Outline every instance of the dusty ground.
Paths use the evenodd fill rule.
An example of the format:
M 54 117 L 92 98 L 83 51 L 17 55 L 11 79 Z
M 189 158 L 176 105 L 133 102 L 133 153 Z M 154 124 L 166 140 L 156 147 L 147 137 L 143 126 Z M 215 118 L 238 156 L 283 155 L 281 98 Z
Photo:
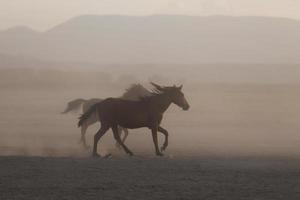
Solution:
M 25 157 L 4 156 L 0 158 L 0 200 L 11 199 L 81 199 L 175 199 L 227 199 L 272 200 L 281 199 L 285 200 L 300 199 L 300 160 L 240 158 L 223 158 L 193 157 L 172 159 L 168 157 L 158 158 L 149 156 L 139 157 L 114 157 L 110 159 L 77 158 Z
M 184 85 L 184 92 L 191 106 L 189 111 L 185 112 L 173 105 L 166 113 L 162 125 L 170 132 L 169 145 L 165 158 L 154 158 L 153 142 L 148 129 L 131 130 L 126 144 L 137 155 L 131 158 L 115 150 L 113 136 L 110 131 L 101 140 L 98 150 L 102 155 L 109 152 L 113 154 L 112 159 L 94 159 L 78 144 L 80 131 L 76 126 L 78 114 L 61 115 L 67 102 L 79 97 L 89 98 L 98 97 L 120 96 L 126 86 L 93 83 L 82 81 L 74 86 L 66 84 L 60 87 L 60 82 L 50 88 L 46 78 L 44 85 L 34 82 L 28 86 L 15 85 L 8 84 L 4 81 L 1 86 L 0 111 L 0 200 L 11 199 L 150 199 L 231 199 L 267 200 L 282 199 L 300 199 L 300 139 L 299 135 L 300 125 L 300 85 L 270 84 L 221 84 L 189 83 Z M 88 129 L 87 138 L 88 144 L 92 143 L 93 135 L 100 126 L 97 124 Z M 160 136 L 159 141 L 161 145 L 164 138 Z M 62 80 L 70 81 L 62 75 Z M 89 89 L 87 85 L 95 85 Z

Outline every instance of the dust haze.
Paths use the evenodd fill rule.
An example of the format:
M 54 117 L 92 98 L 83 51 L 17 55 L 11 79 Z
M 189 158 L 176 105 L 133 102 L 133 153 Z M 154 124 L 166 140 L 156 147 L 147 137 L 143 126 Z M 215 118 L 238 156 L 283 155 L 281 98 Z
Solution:
M 133 1 L 47 1 L 5 2 L 0 0 L 0 19 L 0 53 L 0 199 L 129 199 L 273 199 L 299 199 L 300 183 L 299 173 L 300 165 L 300 78 L 300 38 L 299 3 L 283 1 L 276 2 L 219 0 L 185 1 Z M 150 82 L 165 86 L 183 85 L 183 92 L 190 107 L 186 112 L 173 103 L 164 114 L 162 125 L 169 133 L 169 144 L 163 156 L 156 156 L 151 131 L 146 128 L 130 130 L 125 143 L 135 155 L 130 157 L 116 146 L 111 129 L 100 139 L 97 150 L 103 158 L 92 156 L 91 150 L 86 150 L 80 142 L 81 135 L 77 123 L 81 112 L 62 114 L 69 102 L 76 99 L 119 97 L 133 84 L 141 84 L 148 89 L 152 89 Z M 100 125 L 96 123 L 88 128 L 86 135 L 87 142 L 92 148 L 94 136 Z M 164 142 L 163 134 L 158 134 L 159 147 Z M 22 26 L 11 27 L 17 23 Z M 227 14 L 213 16 L 209 14 Z M 289 8 L 284 13 L 282 8 Z
M 7 155 L 72 156 L 79 157 L 90 156 L 90 152 L 86 151 L 79 142 L 80 136 L 80 130 L 76 126 L 79 113 L 61 114 L 69 101 L 78 98 L 95 98 L 118 97 L 133 83 L 142 83 L 146 88 L 151 89 L 149 82 L 153 81 L 163 85 L 167 85 L 183 83 L 183 91 L 191 107 L 189 111 L 183 111 L 173 104 L 165 114 L 162 124 L 170 132 L 170 140 L 166 155 L 171 157 L 182 156 L 276 156 L 299 157 L 300 153 L 298 131 L 300 127 L 300 109 L 299 105 L 300 95 L 299 83 L 292 81 L 275 79 L 269 76 L 263 76 L 258 82 L 251 76 L 243 80 L 236 79 L 233 77 L 242 77 L 255 72 L 251 65 L 246 68 L 247 74 L 237 70 L 237 74 L 232 74 L 229 67 L 218 65 L 209 67 L 205 66 L 194 66 L 199 71 L 191 72 L 189 77 L 182 78 L 179 73 L 188 67 L 179 65 L 171 71 L 165 66 L 150 67 L 141 65 L 130 67 L 127 73 L 123 72 L 105 71 L 90 69 L 65 69 L 49 68 L 39 69 L 33 68 L 19 69 L 1 69 L 0 80 L 1 95 L 0 136 L 0 155 Z M 143 128 L 131 130 L 126 142 L 136 155 L 144 156 L 155 154 L 150 130 Z M 102 154 L 111 153 L 122 156 L 126 156 L 124 152 L 116 150 L 111 130 L 100 141 L 99 149 Z M 94 135 L 99 127 L 99 123 L 89 127 L 87 134 L 87 143 L 92 145 Z M 219 81 L 215 80 L 214 71 L 217 69 L 223 70 L 229 69 L 228 73 L 218 74 Z M 293 69 L 293 66 L 277 66 L 280 70 Z M 148 72 L 144 73 L 138 72 L 138 68 L 148 68 Z M 161 135 L 159 139 L 161 145 L 163 139 Z M 205 77 L 204 81 L 196 77 Z M 161 68 L 161 74 L 156 70 Z M 295 75 L 290 73 L 291 78 Z

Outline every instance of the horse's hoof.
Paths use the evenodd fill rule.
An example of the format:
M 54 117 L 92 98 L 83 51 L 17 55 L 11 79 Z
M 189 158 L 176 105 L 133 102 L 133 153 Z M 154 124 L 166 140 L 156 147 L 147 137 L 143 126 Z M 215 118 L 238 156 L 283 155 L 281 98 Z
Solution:
M 163 145 L 160 149 L 162 152 L 166 150 L 166 147 L 164 146 Z
M 164 156 L 164 154 L 160 152 L 157 152 L 156 155 L 159 156 Z
M 129 156 L 133 156 L 134 154 L 131 152 L 127 152 Z

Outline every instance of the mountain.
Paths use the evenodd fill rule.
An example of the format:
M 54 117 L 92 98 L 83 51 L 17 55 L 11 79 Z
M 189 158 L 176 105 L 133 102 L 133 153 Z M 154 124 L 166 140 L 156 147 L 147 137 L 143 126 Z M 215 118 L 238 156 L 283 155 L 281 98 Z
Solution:
M 20 27 L 0 32 L 0 53 L 9 55 L 26 56 L 42 60 L 65 62 L 85 62 L 103 64 L 113 63 L 124 64 L 155 63 L 164 64 L 229 63 L 300 63 L 300 21 L 282 18 L 260 17 L 198 16 L 165 15 L 143 16 L 130 16 L 108 15 L 101 16 L 93 15 L 85 15 L 73 18 L 44 32 L 36 32 L 28 28 Z
M 36 35 L 40 33 L 28 27 L 24 26 L 15 26 L 17 27 L 13 27 L 8 29 L 1 32 L 0 33 L 2 36 L 7 35 L 5 36 L 17 35 L 21 36 L 21 35 L 25 36 Z

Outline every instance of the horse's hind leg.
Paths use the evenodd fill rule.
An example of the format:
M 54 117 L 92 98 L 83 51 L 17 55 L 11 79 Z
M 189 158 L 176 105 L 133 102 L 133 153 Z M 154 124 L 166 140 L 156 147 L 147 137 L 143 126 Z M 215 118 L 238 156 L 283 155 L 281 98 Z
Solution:
M 89 149 L 90 148 L 86 143 L 86 138 L 85 137 L 86 131 L 88 127 L 87 123 L 84 123 L 81 128 L 81 140 L 80 141 L 82 142 L 85 149 Z
M 127 138 L 129 133 L 127 128 L 125 128 L 118 126 L 118 132 L 120 136 L 120 138 L 122 138 L 122 142 L 125 143 L 126 138 Z M 116 147 L 120 149 L 121 148 L 120 144 L 116 141 Z M 123 139 L 121 136 L 122 134 L 122 132 L 123 130 L 124 134 Z
M 121 138 L 123 128 L 119 126 L 118 127 L 118 132 Z M 115 146 L 119 149 L 121 149 L 121 145 L 116 141 L 116 142 Z M 125 132 L 124 131 L 124 133 L 125 133 Z
M 161 146 L 161 151 L 163 151 L 167 148 L 168 144 L 168 135 L 169 135 L 167 130 L 166 130 L 160 126 L 158 127 L 158 131 L 164 134 L 165 138 L 165 140 L 162 147 Z
M 124 138 L 123 136 L 122 142 L 124 143 L 129 133 L 127 128 L 123 128 L 124 134 Z
M 94 139 L 93 153 L 92 155 L 96 157 L 99 157 L 99 154 L 97 154 L 97 146 L 98 142 L 102 136 L 106 133 L 109 128 L 109 126 L 107 125 L 103 125 L 102 123 L 101 127 L 97 133 L 95 134 Z
M 122 146 L 126 153 L 130 155 L 134 155 L 133 154 L 126 146 L 122 141 L 120 138 L 120 136 L 118 132 L 118 128 L 117 126 L 113 126 L 112 129 L 114 137 L 118 143 Z

